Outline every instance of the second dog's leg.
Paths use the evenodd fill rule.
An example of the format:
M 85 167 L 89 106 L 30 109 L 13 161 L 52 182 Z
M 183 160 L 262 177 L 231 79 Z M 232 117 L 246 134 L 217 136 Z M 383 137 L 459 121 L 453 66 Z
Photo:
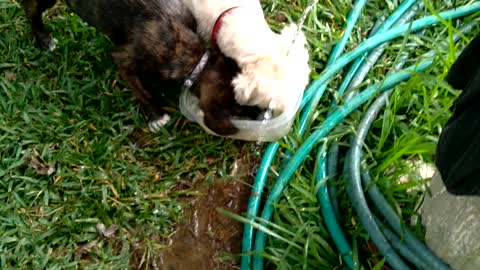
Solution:
M 159 106 L 151 103 L 152 97 L 149 93 L 145 90 L 141 81 L 136 74 L 124 69 L 120 68 L 119 73 L 123 80 L 125 80 L 132 89 L 134 96 L 142 103 L 148 118 L 148 126 L 150 131 L 154 133 L 158 132 L 158 131 L 170 121 L 170 116 L 162 110 Z
M 40 47 L 43 49 L 51 51 L 55 48 L 55 41 L 52 37 L 51 33 L 47 31 L 44 24 L 42 20 L 42 15 L 44 11 L 51 7 L 55 5 L 56 0 L 24 0 L 23 6 L 26 14 L 30 22 L 32 29 L 33 34 Z
M 142 103 L 148 118 L 148 126 L 150 131 L 154 133 L 158 132 L 158 131 L 170 121 L 170 117 L 160 106 L 156 106 L 157 104 L 152 103 L 153 99 L 152 95 L 144 88 L 144 86 L 136 72 L 132 68 L 133 64 L 131 62 L 127 52 L 117 49 L 112 55 L 114 61 L 119 69 L 119 73 L 124 82 L 125 80 L 132 90 L 135 97 Z

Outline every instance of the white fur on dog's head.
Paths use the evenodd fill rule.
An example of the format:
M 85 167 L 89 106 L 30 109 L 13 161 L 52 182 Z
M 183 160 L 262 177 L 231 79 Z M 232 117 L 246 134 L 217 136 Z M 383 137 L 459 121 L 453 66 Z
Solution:
M 308 83 L 309 79 L 310 69 L 308 64 L 309 56 L 306 46 L 307 41 L 303 32 L 299 30 L 295 24 L 291 24 L 282 30 L 280 34 L 276 34 L 270 44 L 270 50 L 264 54 L 256 55 L 255 60 L 244 63 L 241 67 L 241 71 L 232 81 L 237 102 L 243 105 L 255 105 L 264 108 L 270 108 L 277 112 L 282 112 L 295 103 L 299 91 L 303 92 Z

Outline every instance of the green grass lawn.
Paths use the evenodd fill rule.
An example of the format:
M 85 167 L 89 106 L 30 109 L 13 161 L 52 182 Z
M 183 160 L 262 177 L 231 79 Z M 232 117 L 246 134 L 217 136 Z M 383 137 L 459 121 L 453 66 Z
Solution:
M 208 135 L 197 125 L 186 121 L 172 103 L 172 120 L 160 134 L 151 134 L 146 131 L 145 119 L 136 101 L 118 76 L 110 57 L 112 46 L 107 39 L 73 15 L 62 5 L 47 13 L 46 22 L 58 41 L 57 50 L 45 53 L 34 46 L 29 34 L 29 27 L 19 4 L 12 0 L 0 0 L 0 269 L 134 269 L 150 265 L 160 251 L 180 220 L 188 198 L 199 195 L 198 187 L 230 179 L 235 162 L 239 157 L 259 154 L 253 143 L 234 141 Z M 449 108 L 457 94 L 440 82 L 458 53 L 474 35 L 474 31 L 459 42 L 446 47 L 438 46 L 439 41 L 447 40 L 463 21 L 478 19 L 472 16 L 466 19 L 453 21 L 450 28 L 439 26 L 432 28 L 420 35 L 410 35 L 391 44 L 369 77 L 369 84 L 382 79 L 391 66 L 403 43 L 418 43 L 417 49 L 411 52 L 410 64 L 416 63 L 418 56 L 431 49 L 437 50 L 435 65 L 424 74 L 396 87 L 386 110 L 376 122 L 368 138 L 369 151 L 366 160 L 382 190 L 406 220 L 417 215 L 416 208 L 423 191 L 407 192 L 408 187 L 425 185 L 407 161 L 417 160 L 432 164 L 438 134 L 449 115 Z M 313 269 L 344 268 L 323 223 L 314 191 L 313 159 L 309 159 L 295 177 L 276 208 L 274 220 L 283 230 L 275 231 L 291 242 L 287 243 L 271 238 L 266 251 L 267 264 L 277 269 Z M 322 1 L 307 17 L 304 28 L 309 40 L 314 78 L 321 72 L 332 47 L 339 38 L 352 1 Z M 343 224 L 359 255 L 372 266 L 381 260 L 360 225 L 344 193 L 339 193 Z M 365 38 L 376 19 L 393 11 L 400 1 L 371 0 L 368 4 L 349 42 L 349 49 Z M 297 21 L 310 1 L 268 0 L 263 2 L 269 21 L 276 30 L 285 19 Z M 353 132 L 361 116 L 361 111 L 348 118 L 343 129 L 331 136 L 343 138 Z M 101 237 L 97 229 L 100 223 L 119 227 L 114 237 Z M 328 95 L 320 108 L 316 123 L 323 120 L 332 96 Z M 429 1 L 435 10 L 445 10 L 453 6 L 447 1 Z M 414 181 L 404 184 L 397 184 L 395 178 L 408 173 Z M 297 145 L 303 139 L 289 136 L 283 143 L 292 142 Z M 280 169 L 278 160 L 272 170 L 272 177 Z M 418 222 L 414 227 L 421 238 L 422 229 Z M 329 93 L 333 93 L 337 82 L 332 82 Z M 457 0 L 457 5 L 475 1 Z M 298 244 L 302 249 L 295 248 L 291 243 Z
M 246 144 L 207 135 L 198 125 L 189 123 L 176 110 L 170 124 L 158 135 L 147 133 L 144 118 L 135 99 L 119 79 L 110 57 L 112 46 L 108 40 L 62 8 L 50 11 L 47 22 L 59 42 L 55 52 L 43 52 L 33 46 L 25 16 L 17 2 L 1 0 L 0 5 L 0 198 L 0 269 L 71 269 L 81 267 L 87 269 L 125 269 L 129 266 L 136 267 L 141 260 L 131 260 L 132 254 L 139 254 L 139 258 L 157 246 L 149 242 L 153 239 L 168 238 L 183 213 L 181 199 L 199 193 L 194 189 L 184 189 L 183 186 L 198 186 L 201 182 L 209 183 L 227 178 L 235 159 Z M 100 239 L 95 226 L 100 223 L 119 226 L 118 238 L 112 239 Z
M 408 53 L 409 57 L 405 67 L 421 62 L 420 56 L 431 50 L 435 51 L 434 65 L 425 72 L 414 76 L 409 81 L 396 86 L 386 108 L 375 121 L 367 137 L 362 164 L 370 170 L 373 179 L 389 202 L 420 239 L 423 239 L 424 231 L 418 211 L 424 195 L 429 178 L 425 179 L 420 175 L 419 168 L 411 164 L 426 164 L 432 166 L 434 162 L 434 154 L 439 134 L 450 113 L 449 109 L 458 94 L 442 81 L 456 57 L 467 43 L 478 31 L 478 13 L 469 17 L 448 22 L 417 34 L 408 34 L 391 43 L 361 86 L 365 87 L 381 81 L 392 68 L 400 53 Z M 269 237 L 264 255 L 265 262 L 274 269 L 349 269 L 340 263 L 340 257 L 323 221 L 315 191 L 318 186 L 314 180 L 315 150 L 292 178 L 275 207 L 273 218 L 275 225 L 262 223 L 270 232 L 281 237 Z M 304 28 L 308 34 L 312 55 L 312 65 L 319 74 L 326 63 L 329 52 L 342 33 L 343 26 L 353 1 L 319 1 L 318 5 L 307 18 Z M 347 179 L 340 177 L 337 195 L 340 212 L 340 222 L 353 249 L 353 257 L 358 258 L 369 269 L 382 269 L 383 259 L 362 226 L 345 192 Z M 366 38 L 375 21 L 383 16 L 389 16 L 402 1 L 368 1 L 347 46 L 347 51 Z M 364 106 L 345 120 L 340 128 L 332 131 L 326 139 L 327 143 L 338 140 L 343 148 L 349 147 L 349 139 L 356 129 L 368 106 Z M 328 88 L 322 104 L 318 107 L 315 121 L 307 135 L 311 133 L 325 118 L 332 99 L 336 97 L 334 92 L 342 77 L 338 75 Z M 295 18 L 311 1 L 295 1 L 300 7 L 291 6 L 293 1 L 270 1 L 272 15 L 280 10 Z M 451 1 L 422 1 L 426 6 L 417 13 L 415 19 L 454 7 Z M 450 40 L 458 28 L 471 21 L 477 22 L 476 27 L 455 44 Z M 281 157 L 277 159 L 273 167 L 272 179 L 282 168 Z M 294 143 L 302 140 L 290 135 L 290 141 Z M 475 1 L 456 1 L 457 6 Z M 401 178 L 410 180 L 405 182 L 396 181 Z

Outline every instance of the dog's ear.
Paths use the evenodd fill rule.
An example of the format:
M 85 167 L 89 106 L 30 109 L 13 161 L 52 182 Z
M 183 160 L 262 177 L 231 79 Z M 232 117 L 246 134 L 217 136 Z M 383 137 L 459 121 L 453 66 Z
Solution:
M 475 75 L 480 69 L 480 32 L 468 45 L 462 52 L 450 69 L 448 74 L 446 80 L 453 88 L 457 89 L 464 90 Z
M 239 131 L 237 127 L 232 124 L 231 120 L 231 116 L 221 109 L 216 111 L 210 111 L 204 112 L 204 122 L 206 126 L 217 134 L 223 136 L 227 136 L 235 134 Z
M 218 96 L 214 99 L 210 99 L 204 98 L 200 100 L 200 107 L 204 115 L 203 120 L 205 125 L 211 130 L 217 134 L 223 136 L 233 135 L 239 131 L 237 127 L 232 123 L 231 118 L 232 117 L 231 112 L 233 106 L 228 106 L 228 100 L 216 100 L 220 97 Z

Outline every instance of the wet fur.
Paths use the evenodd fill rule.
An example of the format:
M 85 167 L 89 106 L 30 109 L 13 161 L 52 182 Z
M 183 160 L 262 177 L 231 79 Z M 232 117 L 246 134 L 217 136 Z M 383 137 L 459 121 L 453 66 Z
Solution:
M 85 21 L 107 35 L 116 46 L 112 55 L 121 76 L 129 85 L 136 97 L 141 101 L 150 120 L 159 119 L 165 115 L 162 93 L 166 89 L 160 89 L 156 86 L 169 85 L 171 81 L 181 83 L 192 71 L 204 53 L 205 47 L 201 39 L 194 31 L 196 25 L 192 15 L 178 0 L 65 0 L 71 9 Z M 239 130 L 231 123 L 231 116 L 236 113 L 249 112 L 235 102 L 235 95 L 231 84 L 232 78 L 240 71 L 235 62 L 221 54 L 218 49 L 213 49 L 209 60 L 205 68 L 190 89 L 200 100 L 200 107 L 204 113 L 204 122 L 211 130 L 221 135 L 233 135 Z M 51 34 L 46 30 L 41 18 L 43 12 L 55 4 L 55 0 L 24 0 L 24 9 L 31 23 L 33 35 L 40 46 L 45 49 L 52 49 L 53 40 Z

